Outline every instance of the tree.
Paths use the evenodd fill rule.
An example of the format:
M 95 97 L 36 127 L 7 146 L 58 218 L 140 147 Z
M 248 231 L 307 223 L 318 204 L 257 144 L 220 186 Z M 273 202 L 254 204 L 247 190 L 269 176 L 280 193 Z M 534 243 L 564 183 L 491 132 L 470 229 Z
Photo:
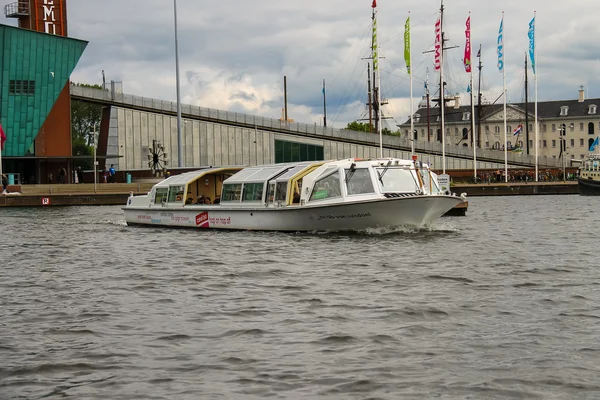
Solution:
M 71 106 L 72 132 L 72 149 L 73 155 L 92 155 L 93 151 L 91 134 L 94 130 L 99 131 L 102 114 L 102 106 L 81 101 L 72 101 Z M 84 169 L 93 169 L 93 164 L 92 160 L 75 160 L 75 167 L 80 166 Z M 75 84 L 77 86 L 98 89 L 102 89 L 101 85 Z
M 369 125 L 368 123 L 362 123 L 357 121 L 353 121 L 353 122 L 348 123 L 346 129 L 351 130 L 363 132 L 370 132 Z M 370 129 L 373 130 L 375 129 Z
M 357 121 L 353 121 L 353 122 L 348 123 L 346 129 L 351 130 L 363 132 L 369 132 L 371 131 L 376 134 L 374 126 L 370 131 L 369 127 L 369 123 L 362 123 Z M 396 131 L 392 132 L 389 128 L 383 127 L 382 130 L 382 134 L 387 135 L 401 136 L 400 135 L 400 131 Z

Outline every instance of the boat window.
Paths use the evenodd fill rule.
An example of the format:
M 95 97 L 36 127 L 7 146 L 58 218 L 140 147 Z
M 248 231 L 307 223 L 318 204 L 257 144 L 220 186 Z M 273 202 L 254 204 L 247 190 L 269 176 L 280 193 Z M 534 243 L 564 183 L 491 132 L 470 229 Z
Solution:
M 275 201 L 280 201 L 285 202 L 286 200 L 287 193 L 288 183 L 287 181 L 283 182 L 278 182 L 276 188 Z
M 222 193 L 221 202 L 232 201 L 240 201 L 241 197 L 241 194 L 242 184 L 223 184 L 223 188 Z
M 322 178 L 315 183 L 313 190 L 310 197 L 310 201 L 336 197 L 340 197 L 341 195 L 339 177 L 339 172 L 337 171 L 333 173 Z
M 156 188 L 156 190 L 154 202 L 156 204 L 162 204 L 164 200 L 166 203 L 168 192 L 168 188 Z
M 243 187 L 243 192 L 242 201 L 261 201 L 262 199 L 263 189 L 264 183 L 245 183 Z
M 382 173 L 386 168 L 378 168 L 377 170 L 379 178 L 378 181 L 382 192 L 415 192 L 418 187 L 418 184 L 412 174 L 410 169 L 394 168 L 388 168 L 384 175 Z
M 168 198 L 168 202 L 179 202 L 184 200 L 184 185 L 179 185 L 181 186 L 170 186 L 169 189 Z
M 267 197 L 266 198 L 268 203 L 273 203 L 274 201 L 275 186 L 275 182 L 270 182 L 268 186 L 267 195 Z
M 369 193 L 374 193 L 374 188 L 369 170 L 368 168 L 361 168 L 352 170 L 348 169 L 345 170 L 346 176 L 346 182 L 348 195 L 362 194 Z

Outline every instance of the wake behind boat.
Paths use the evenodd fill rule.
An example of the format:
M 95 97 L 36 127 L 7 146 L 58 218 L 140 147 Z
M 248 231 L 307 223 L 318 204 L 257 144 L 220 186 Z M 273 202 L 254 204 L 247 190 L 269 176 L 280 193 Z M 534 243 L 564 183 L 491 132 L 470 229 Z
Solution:
M 427 165 L 417 161 L 388 158 L 371 160 L 351 159 L 323 162 L 303 162 L 267 165 L 243 168 L 237 167 L 207 168 L 170 177 L 156 184 L 147 195 L 131 196 L 123 209 L 127 225 L 140 225 L 248 230 L 285 231 L 352 231 L 383 227 L 425 227 L 462 202 L 463 198 L 440 191 L 436 176 Z M 210 203 L 213 198 L 218 204 Z

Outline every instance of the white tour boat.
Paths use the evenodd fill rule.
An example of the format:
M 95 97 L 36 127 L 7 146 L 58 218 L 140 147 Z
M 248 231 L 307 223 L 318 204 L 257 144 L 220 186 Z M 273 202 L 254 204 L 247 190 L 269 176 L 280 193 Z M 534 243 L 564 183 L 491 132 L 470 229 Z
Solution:
M 350 231 L 370 228 L 403 226 L 424 227 L 436 220 L 463 201 L 463 197 L 440 192 L 436 174 L 425 164 L 415 160 L 389 158 L 385 159 L 350 159 L 322 162 L 302 162 L 245 167 L 233 167 L 207 168 L 172 176 L 156 184 L 147 195 L 130 196 L 124 209 L 127 225 L 138 225 L 273 231 Z

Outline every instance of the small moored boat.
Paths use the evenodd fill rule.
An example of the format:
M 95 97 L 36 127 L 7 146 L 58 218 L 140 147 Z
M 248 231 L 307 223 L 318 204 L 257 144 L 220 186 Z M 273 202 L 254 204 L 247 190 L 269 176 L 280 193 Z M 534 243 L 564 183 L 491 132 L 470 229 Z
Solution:
M 600 196 L 600 154 L 590 154 L 584 159 L 580 168 L 579 169 L 579 176 L 577 177 L 580 195 L 591 196 Z
M 413 160 L 387 158 L 383 159 L 350 159 L 322 162 L 302 162 L 245 167 L 207 168 L 172 176 L 156 184 L 147 195 L 131 196 L 123 208 L 127 225 L 139 225 L 273 231 L 353 231 L 371 228 L 404 226 L 421 227 L 429 225 L 465 199 L 440 191 L 436 176 L 426 164 Z

